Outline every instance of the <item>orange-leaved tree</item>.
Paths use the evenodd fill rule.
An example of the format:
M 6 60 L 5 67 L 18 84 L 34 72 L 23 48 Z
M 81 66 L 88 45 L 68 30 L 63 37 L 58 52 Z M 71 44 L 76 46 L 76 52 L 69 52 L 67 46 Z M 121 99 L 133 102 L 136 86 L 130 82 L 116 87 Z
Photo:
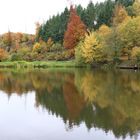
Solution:
M 82 38 L 84 38 L 86 31 L 86 27 L 84 23 L 82 22 L 80 18 L 77 14 L 76 9 L 72 6 L 71 5 L 70 12 L 70 16 L 69 21 L 67 27 L 67 29 L 64 36 L 64 44 L 63 44 L 65 48 L 69 49 L 73 49 L 79 42 Z
M 0 62 L 4 60 L 5 58 L 6 60 L 7 55 L 6 51 L 4 49 L 0 48 Z
M 18 43 L 21 43 L 22 42 L 23 34 L 19 32 L 15 34 L 16 38 L 15 38 Z
M 5 45 L 6 45 L 8 49 L 6 50 L 9 52 L 12 45 L 13 37 L 11 32 L 9 30 L 9 32 L 3 35 L 3 41 Z

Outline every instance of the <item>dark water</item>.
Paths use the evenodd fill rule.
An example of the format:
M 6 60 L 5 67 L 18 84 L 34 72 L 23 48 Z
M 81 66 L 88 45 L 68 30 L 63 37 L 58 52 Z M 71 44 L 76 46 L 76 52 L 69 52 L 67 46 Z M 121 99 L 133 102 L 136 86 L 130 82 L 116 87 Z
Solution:
M 125 140 L 135 139 L 139 140 L 140 138 L 140 72 L 128 71 L 101 71 L 70 69 L 59 69 L 51 70 L 53 69 L 43 70 L 6 70 L 0 70 L 0 140 L 79 140 L 104 140 L 127 139 Z

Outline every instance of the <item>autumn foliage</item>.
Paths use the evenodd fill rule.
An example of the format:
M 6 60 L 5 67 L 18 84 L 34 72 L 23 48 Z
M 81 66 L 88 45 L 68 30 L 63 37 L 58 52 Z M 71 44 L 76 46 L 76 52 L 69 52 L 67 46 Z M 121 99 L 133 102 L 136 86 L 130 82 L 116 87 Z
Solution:
M 7 55 L 4 49 L 0 48 L 0 61 L 4 60 L 5 58 L 6 60 Z
M 100 43 L 95 35 L 95 34 L 96 33 L 92 32 L 88 34 L 87 33 L 83 44 L 81 47 L 82 52 L 82 56 L 85 60 L 86 63 L 92 63 L 97 61 L 98 62 L 102 61 L 103 59 L 104 61 L 105 55 L 103 52 L 103 47 Z
M 54 43 L 51 37 L 47 40 L 47 44 L 46 44 L 48 49 L 52 48 L 51 47 Z
M 40 53 L 41 51 L 41 47 L 40 43 L 35 43 L 33 47 L 33 52 L 37 52 Z
M 9 32 L 4 34 L 3 37 L 3 41 L 7 46 L 11 46 L 12 44 L 12 35 L 10 31 Z
M 78 16 L 76 11 L 74 7 L 73 9 L 73 6 L 71 6 L 70 13 L 70 17 L 69 22 L 67 26 L 67 31 L 65 32 L 64 39 L 64 47 L 68 49 L 73 49 L 77 44 L 85 35 L 86 31 L 86 27 L 82 21 L 81 20 L 79 16 Z
M 119 5 L 115 7 L 114 16 L 113 21 L 113 25 L 116 26 L 119 24 L 122 24 L 120 23 L 124 22 L 124 20 L 128 19 L 128 15 L 126 10 L 125 9 L 122 5 Z
M 122 0 L 106 0 L 105 2 L 94 5 L 91 1 L 85 9 L 81 5 L 75 6 L 71 6 L 70 9 L 66 8 L 62 13 L 55 16 L 46 21 L 46 23 L 39 24 L 39 22 L 36 23 L 36 29 L 34 35 L 20 32 L 16 33 L 10 32 L 0 35 L 0 48 L 2 48 L 0 51 L 0 61 L 17 61 L 21 60 L 28 61 L 67 61 L 71 60 L 77 63 L 76 65 L 83 65 L 87 64 L 93 66 L 97 64 L 104 64 L 113 62 L 113 64 L 120 62 L 128 59 L 140 60 L 140 1 L 136 0 L 133 2 Z M 5 56 L 5 51 L 8 57 L 4 60 Z

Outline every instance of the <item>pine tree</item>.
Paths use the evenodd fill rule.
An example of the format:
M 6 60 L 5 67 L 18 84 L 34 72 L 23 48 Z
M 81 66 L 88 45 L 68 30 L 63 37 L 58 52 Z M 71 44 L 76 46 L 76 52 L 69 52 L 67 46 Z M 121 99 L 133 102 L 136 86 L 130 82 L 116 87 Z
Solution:
M 88 28 L 88 29 L 92 30 L 93 29 L 95 25 L 94 24 L 96 20 L 96 11 L 94 10 L 96 10 L 94 5 L 92 1 L 91 0 L 87 7 L 85 11 L 84 10 L 84 14 L 82 18 L 82 19 Z

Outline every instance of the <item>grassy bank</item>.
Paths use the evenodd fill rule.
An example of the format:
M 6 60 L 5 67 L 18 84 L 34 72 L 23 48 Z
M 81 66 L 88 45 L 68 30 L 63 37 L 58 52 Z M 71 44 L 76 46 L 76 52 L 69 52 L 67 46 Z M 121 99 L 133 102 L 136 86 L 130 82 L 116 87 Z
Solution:
M 61 68 L 65 68 L 72 67 L 70 68 L 83 67 L 89 67 L 105 69 L 119 68 L 120 69 L 140 69 L 140 63 L 137 63 L 139 62 L 133 60 L 121 61 L 120 63 L 114 64 L 113 62 L 109 62 L 105 64 L 104 63 L 100 64 L 96 63 L 98 64 L 94 64 L 91 66 L 92 65 L 82 64 L 78 64 L 73 60 L 69 61 L 35 61 L 31 62 L 23 61 L 17 61 L 11 62 L 13 61 L 5 62 L 0 62 L 0 68 L 58 68 L 56 67 Z
M 38 61 L 30 62 L 22 61 L 6 62 L 0 62 L 0 68 L 42 68 L 57 67 L 88 67 L 88 65 L 80 65 L 76 64 L 74 60 L 70 61 Z

